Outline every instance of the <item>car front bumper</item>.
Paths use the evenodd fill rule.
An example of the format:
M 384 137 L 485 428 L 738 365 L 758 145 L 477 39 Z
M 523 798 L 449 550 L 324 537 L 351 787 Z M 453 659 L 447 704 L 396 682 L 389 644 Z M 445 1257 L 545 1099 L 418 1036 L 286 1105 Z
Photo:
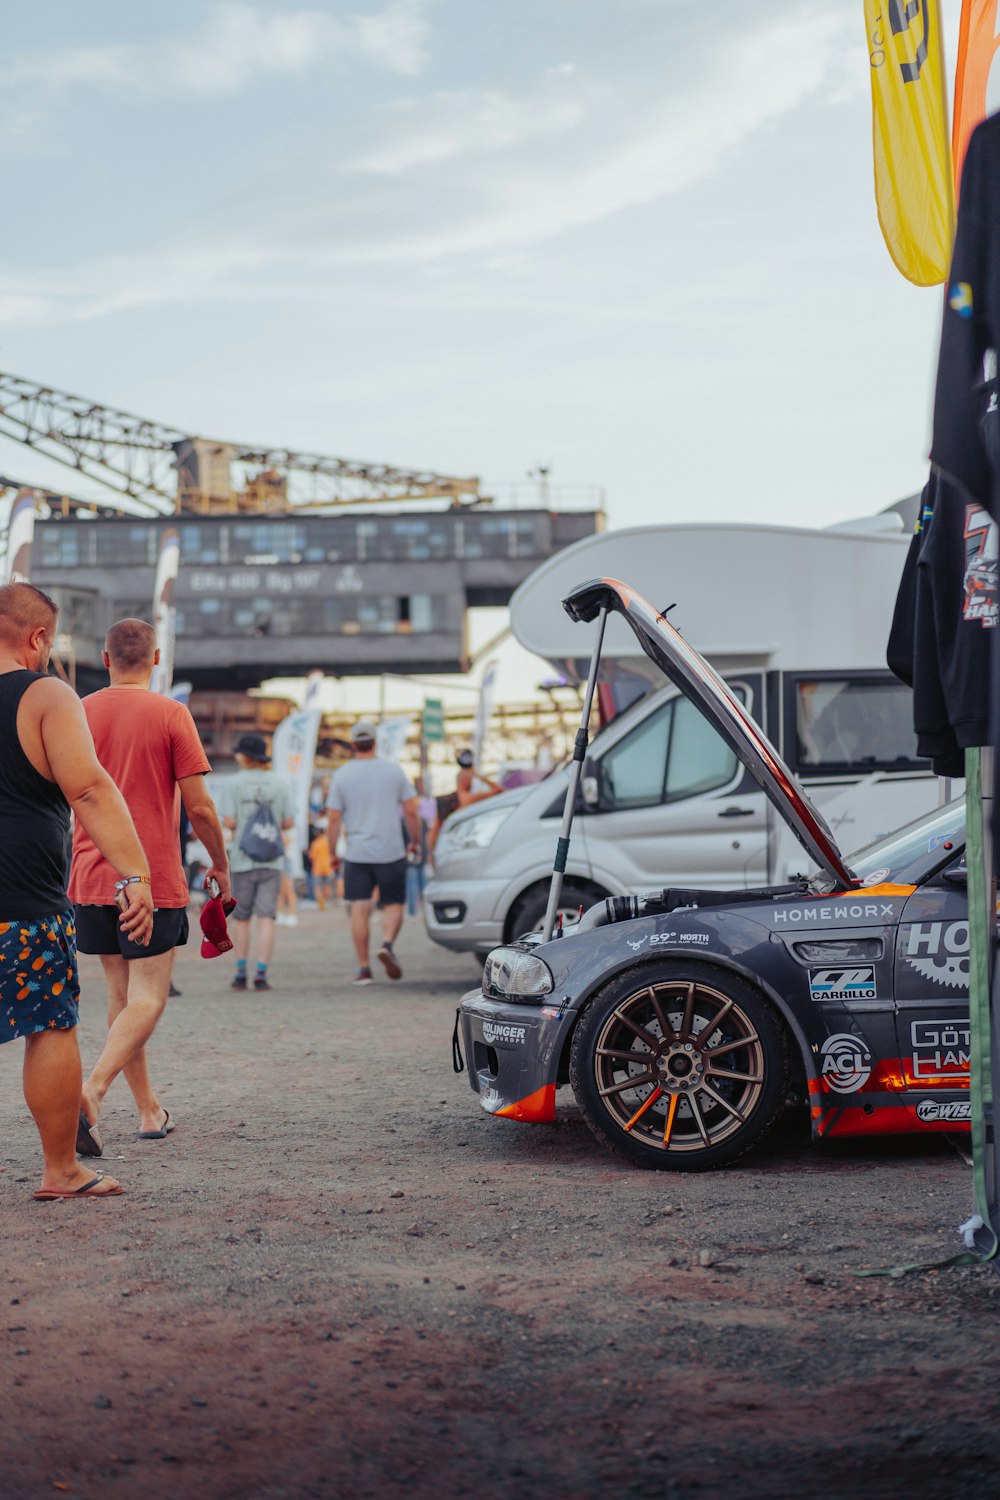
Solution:
M 436 943 L 459 952 L 475 951 L 485 956 L 503 941 L 503 919 L 495 914 L 509 882 L 505 879 L 491 880 L 477 877 L 466 881 L 431 879 L 425 888 L 423 899 L 425 922 L 427 933 Z
M 461 1032 L 470 1085 L 487 1113 L 534 1123 L 551 1122 L 555 1116 L 555 1096 L 563 1053 L 577 1016 L 575 1012 L 553 1005 L 524 1005 L 490 999 L 477 990 L 464 995 L 460 1009 Z

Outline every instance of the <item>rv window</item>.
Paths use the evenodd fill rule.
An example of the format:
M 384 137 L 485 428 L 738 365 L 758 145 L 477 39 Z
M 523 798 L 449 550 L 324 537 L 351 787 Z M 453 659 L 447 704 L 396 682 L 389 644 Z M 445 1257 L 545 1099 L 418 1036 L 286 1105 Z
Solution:
M 737 757 L 694 705 L 685 699 L 675 697 L 650 714 L 599 760 L 600 808 L 605 811 L 635 808 L 680 800 L 717 789 L 730 783 L 738 773 Z M 738 690 L 741 699 L 745 699 L 744 691 Z
M 810 775 L 832 772 L 912 769 L 927 764 L 918 758 L 912 719 L 912 695 L 909 689 L 890 677 L 871 678 L 820 677 L 794 680 L 795 769 Z

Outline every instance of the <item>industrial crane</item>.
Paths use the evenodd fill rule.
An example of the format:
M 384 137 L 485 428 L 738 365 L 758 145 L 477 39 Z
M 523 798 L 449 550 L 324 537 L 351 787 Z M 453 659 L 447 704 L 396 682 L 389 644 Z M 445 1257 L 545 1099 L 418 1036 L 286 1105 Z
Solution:
M 14 439 L 131 499 L 142 514 L 251 512 L 278 514 L 299 508 L 318 509 L 392 501 L 447 499 L 453 507 L 487 503 L 476 478 L 458 478 L 435 473 L 205 438 L 0 371 L 0 434 Z

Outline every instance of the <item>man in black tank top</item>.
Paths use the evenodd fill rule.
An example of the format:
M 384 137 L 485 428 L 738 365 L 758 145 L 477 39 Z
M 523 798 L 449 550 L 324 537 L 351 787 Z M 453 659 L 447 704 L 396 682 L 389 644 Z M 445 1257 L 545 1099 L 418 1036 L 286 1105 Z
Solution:
M 116 1179 L 91 1172 L 75 1159 L 80 1116 L 82 1073 L 76 1030 L 79 991 L 72 909 L 66 891 L 71 809 L 127 885 L 121 925 L 136 942 L 148 941 L 153 919 L 148 864 L 122 796 L 99 763 L 81 703 L 67 684 L 46 675 L 59 611 L 46 594 L 23 581 L 0 586 L 0 847 L 8 855 L 0 864 L 0 1043 L 24 1037 L 23 1091 L 41 1138 L 45 1166 L 35 1199 L 117 1196 L 122 1190 Z

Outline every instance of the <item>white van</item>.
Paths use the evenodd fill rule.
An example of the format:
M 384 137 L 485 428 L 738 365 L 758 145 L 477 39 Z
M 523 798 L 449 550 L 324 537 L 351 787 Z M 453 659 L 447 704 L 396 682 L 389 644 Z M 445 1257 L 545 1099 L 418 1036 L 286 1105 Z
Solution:
M 625 530 L 587 539 L 550 558 L 516 591 L 511 604 L 511 626 L 520 643 L 570 675 L 584 676 L 593 641 L 592 629 L 571 623 L 559 603 L 572 587 L 591 577 L 624 577 L 657 607 L 724 676 L 825 815 L 842 848 L 855 849 L 934 807 L 940 798 L 937 779 L 916 753 L 910 692 L 884 666 L 892 610 L 908 542 L 897 514 L 827 530 L 696 524 Z M 603 897 L 664 885 L 729 888 L 781 882 L 806 869 L 802 849 L 770 813 L 767 799 L 704 718 L 637 650 L 636 637 L 614 616 L 607 625 L 603 666 L 622 681 L 643 684 L 648 691 L 593 738 L 584 769 L 580 814 L 574 823 L 561 904 L 567 916 Z M 444 947 L 481 954 L 538 924 L 544 912 L 568 778 L 567 768 L 558 768 L 545 781 L 484 801 L 451 816 L 439 838 L 424 907 L 428 934 Z

